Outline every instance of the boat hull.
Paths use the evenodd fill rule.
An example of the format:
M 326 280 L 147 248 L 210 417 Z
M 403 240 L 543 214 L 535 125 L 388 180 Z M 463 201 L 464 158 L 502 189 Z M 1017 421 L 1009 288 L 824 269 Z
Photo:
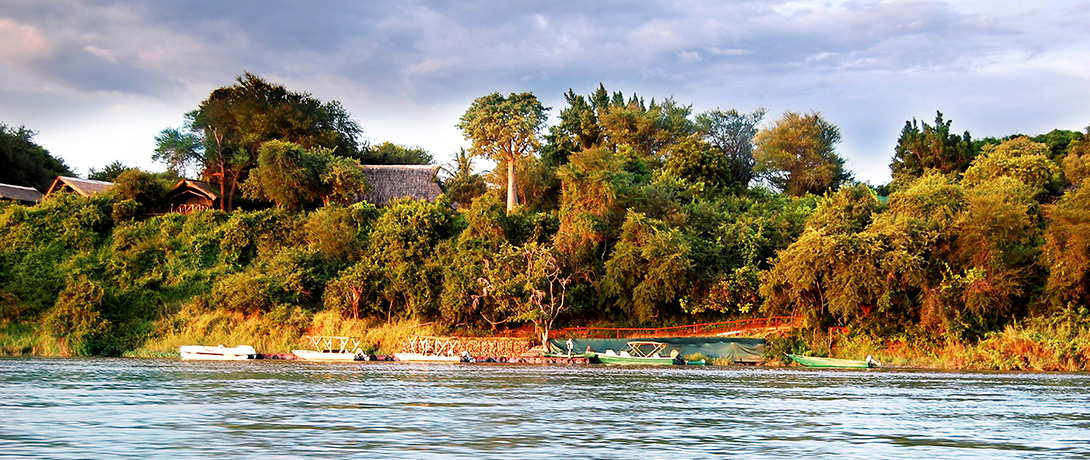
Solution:
M 864 369 L 873 367 L 873 365 L 863 360 L 854 360 L 831 358 L 813 357 L 809 357 L 787 354 L 787 356 L 799 364 L 807 367 L 824 368 L 845 368 Z
M 601 353 L 597 353 L 596 357 L 602 364 L 623 365 L 671 365 L 675 363 L 675 359 L 668 357 L 642 357 L 626 356 L 612 355 Z
M 182 360 L 199 360 L 222 361 L 234 361 L 254 359 L 258 356 L 256 352 L 251 346 L 239 346 L 231 348 L 220 346 L 216 347 L 202 346 L 182 346 L 178 349 Z
M 349 362 L 363 360 L 363 356 L 350 353 L 330 352 L 320 352 L 312 350 L 293 350 L 292 352 L 298 359 L 309 361 L 334 362 Z
M 454 363 L 461 362 L 462 358 L 458 356 L 450 356 L 428 355 L 413 353 L 395 353 L 394 356 L 398 361 L 413 362 L 441 362 Z

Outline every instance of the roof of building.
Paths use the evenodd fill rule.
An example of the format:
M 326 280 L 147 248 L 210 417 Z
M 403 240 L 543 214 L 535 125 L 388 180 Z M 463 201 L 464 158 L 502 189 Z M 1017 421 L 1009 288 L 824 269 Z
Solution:
M 220 198 L 220 194 L 218 188 L 212 184 L 205 182 L 186 179 L 180 179 L 167 194 L 166 197 L 169 200 L 176 196 L 187 192 L 201 195 L 213 201 Z
M 363 171 L 372 187 L 372 191 L 364 195 L 361 199 L 376 205 L 384 205 L 396 198 L 409 197 L 431 201 L 435 200 L 442 192 L 435 178 L 439 169 L 439 165 L 363 165 Z
M 112 182 L 75 178 L 76 177 L 58 176 L 50 187 L 45 196 L 51 195 L 54 191 L 65 186 L 69 187 L 74 191 L 84 197 L 89 197 L 94 194 L 104 192 L 114 184 Z
M 29 203 L 35 203 L 40 202 L 43 197 L 43 194 L 33 187 L 29 187 L 5 184 L 0 184 L 0 199 L 6 199 L 19 201 Z

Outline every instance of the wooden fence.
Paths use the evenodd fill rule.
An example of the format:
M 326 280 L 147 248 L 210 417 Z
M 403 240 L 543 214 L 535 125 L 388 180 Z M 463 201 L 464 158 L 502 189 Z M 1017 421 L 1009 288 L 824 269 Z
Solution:
M 721 336 L 731 335 L 754 330 L 774 330 L 798 327 L 801 321 L 801 317 L 795 316 L 775 316 L 777 317 L 758 318 L 719 322 L 657 328 L 617 328 L 595 327 L 576 327 L 559 329 L 552 332 L 551 336 L 555 338 L 565 337 L 606 338 L 670 337 L 701 336 L 706 336 L 710 335 Z

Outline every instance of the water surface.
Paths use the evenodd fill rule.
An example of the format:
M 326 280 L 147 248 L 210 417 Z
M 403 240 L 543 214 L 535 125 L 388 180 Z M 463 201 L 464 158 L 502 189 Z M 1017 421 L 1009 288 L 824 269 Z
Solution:
M 164 359 L 0 359 L 0 458 L 322 458 L 693 458 L 731 457 L 843 458 L 1090 458 L 1090 374 L 912 372 L 883 370 L 852 371 L 718 367 L 633 368 L 580 365 L 419 364 L 385 363 L 325 364 L 279 361 L 227 362 L 184 362 Z

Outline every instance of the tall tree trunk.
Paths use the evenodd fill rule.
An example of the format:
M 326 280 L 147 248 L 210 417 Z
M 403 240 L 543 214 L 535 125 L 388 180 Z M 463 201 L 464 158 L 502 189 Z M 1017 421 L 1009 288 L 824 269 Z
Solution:
M 220 180 L 220 190 L 221 210 L 225 211 L 229 211 L 229 203 L 227 199 L 226 188 L 226 169 L 225 164 L 221 161 L 219 174 Z
M 507 201 L 507 209 L 508 215 L 518 204 L 516 185 L 516 172 L 515 157 L 512 155 L 507 158 L 508 164 L 508 172 Z

